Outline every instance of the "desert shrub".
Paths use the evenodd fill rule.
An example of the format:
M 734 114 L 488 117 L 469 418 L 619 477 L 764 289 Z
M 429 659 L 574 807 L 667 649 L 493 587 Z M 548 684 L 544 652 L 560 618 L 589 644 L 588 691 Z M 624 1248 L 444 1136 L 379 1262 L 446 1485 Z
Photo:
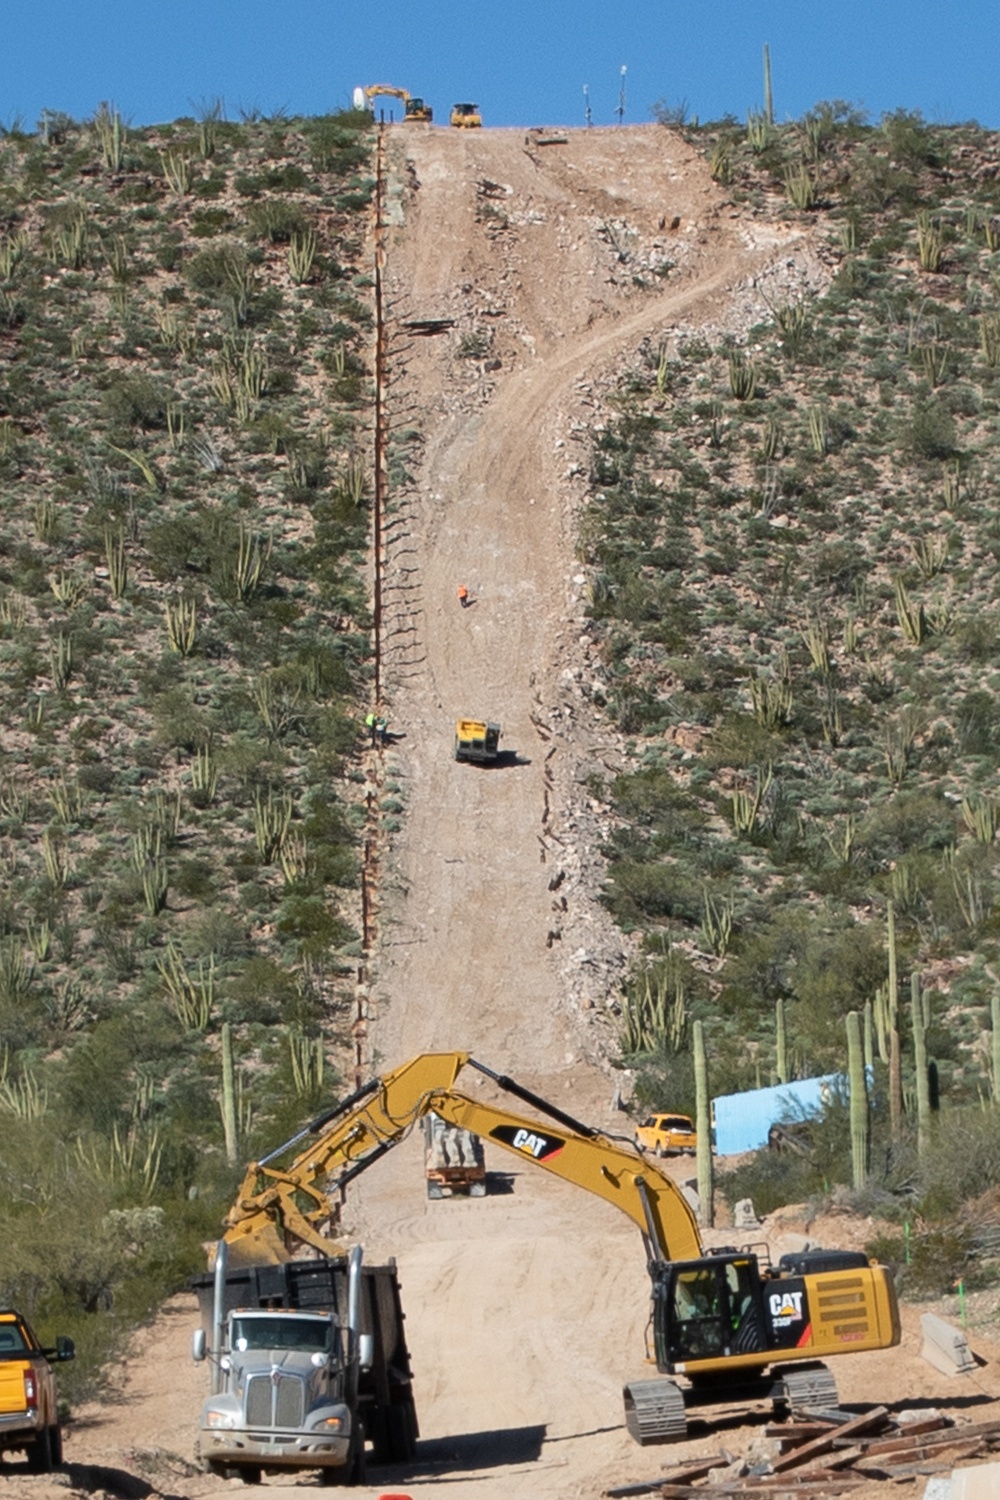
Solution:
M 929 400 L 917 404 L 902 434 L 906 446 L 917 458 L 930 460 L 951 458 L 955 453 L 957 446 L 957 435 L 954 421 L 951 414 L 941 402 Z
M 252 206 L 248 215 L 248 227 L 253 238 L 267 240 L 272 243 L 288 243 L 294 235 L 303 233 L 310 225 L 302 206 L 292 200 L 278 199 L 266 199 Z
M 693 924 L 701 919 L 701 895 L 693 886 L 688 872 L 673 863 L 639 863 L 621 859 L 612 866 L 610 881 L 602 899 L 622 925 L 628 929 L 639 923 L 671 919 Z
M 954 1223 L 907 1234 L 882 1233 L 865 1246 L 869 1255 L 892 1268 L 897 1288 L 901 1296 L 915 1298 L 936 1298 L 952 1293 L 958 1280 L 964 1279 L 967 1285 L 975 1279 L 970 1273 L 970 1259 L 972 1252 L 972 1237 L 967 1227 Z
M 961 751 L 968 755 L 996 757 L 1000 752 L 1000 703 L 994 694 L 984 689 L 977 688 L 969 691 L 961 698 L 956 714 L 956 730 Z
M 118 376 L 109 384 L 102 399 L 104 415 L 111 425 L 118 429 L 142 428 L 149 429 L 165 427 L 169 394 L 160 383 L 145 375 Z

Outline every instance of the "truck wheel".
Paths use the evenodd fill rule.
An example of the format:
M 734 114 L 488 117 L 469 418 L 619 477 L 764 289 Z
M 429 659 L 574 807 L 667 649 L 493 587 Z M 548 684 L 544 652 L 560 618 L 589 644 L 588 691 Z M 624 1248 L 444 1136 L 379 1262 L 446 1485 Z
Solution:
M 486 1196 L 487 1186 L 485 1182 L 478 1182 L 471 1185 L 469 1191 L 471 1197 L 482 1197 Z
M 390 1406 L 386 1413 L 390 1462 L 405 1462 L 414 1458 L 415 1450 L 414 1413 L 410 1402 L 402 1402 Z
M 58 1468 L 63 1465 L 63 1445 L 61 1427 L 57 1424 L 51 1428 L 52 1458 L 54 1467 Z
M 320 1470 L 320 1483 L 324 1486 L 352 1486 L 364 1484 L 366 1479 L 365 1430 L 359 1419 L 355 1426 L 347 1462 L 343 1466 L 333 1467 L 325 1467 Z
M 440 1183 L 428 1181 L 427 1186 L 427 1198 L 433 1200 L 438 1200 L 443 1198 L 443 1189 Z
M 262 1469 L 258 1466 L 240 1466 L 235 1470 L 244 1483 L 251 1485 L 259 1485 L 262 1481 Z
M 40 1431 L 27 1450 L 27 1466 L 30 1473 L 50 1473 L 54 1467 L 52 1445 L 52 1427 L 46 1427 Z

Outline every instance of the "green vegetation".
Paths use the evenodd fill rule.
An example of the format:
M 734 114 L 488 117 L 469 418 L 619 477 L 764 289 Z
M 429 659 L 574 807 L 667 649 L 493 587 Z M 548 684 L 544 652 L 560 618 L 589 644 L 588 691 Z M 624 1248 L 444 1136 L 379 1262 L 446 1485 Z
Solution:
M 358 809 L 350 787 L 369 646 L 363 562 L 369 528 L 363 466 L 368 314 L 360 259 L 371 142 L 366 114 L 231 124 L 215 109 L 203 119 L 135 132 L 107 105 L 86 125 L 48 114 L 41 134 L 0 136 L 0 748 L 0 1119 L 2 1123 L 0 1293 L 49 1332 L 73 1333 L 83 1356 L 62 1380 L 70 1397 L 90 1387 L 121 1334 L 204 1261 L 199 1242 L 215 1235 L 242 1163 L 276 1140 L 336 1084 L 356 963 Z
M 800 122 L 779 127 L 764 117 L 685 129 L 736 203 L 779 222 L 808 217 L 825 237 L 829 284 L 821 296 L 789 291 L 745 337 L 698 336 L 649 351 L 619 384 L 611 419 L 596 438 L 581 549 L 591 571 L 591 612 L 602 633 L 604 676 L 597 696 L 633 748 L 633 768 L 609 787 L 615 816 L 606 904 L 641 947 L 622 1005 L 623 1057 L 638 1070 L 640 1103 L 691 1110 L 690 1020 L 704 1023 L 715 1094 L 773 1083 L 779 1071 L 774 1008 L 780 1003 L 790 1076 L 847 1069 L 845 1020 L 892 984 L 892 1014 L 910 1015 L 897 990 L 918 981 L 920 1025 L 890 1026 L 899 1052 L 875 1057 L 876 1095 L 884 1098 L 893 1066 L 907 1111 L 863 1144 L 857 1118 L 854 1175 L 893 1190 L 921 1102 L 921 1158 L 912 1150 L 909 1192 L 933 1197 L 929 1162 L 946 1118 L 960 1122 L 992 1093 L 989 1050 L 983 1048 L 1000 962 L 1000 876 L 995 790 L 1000 751 L 996 494 L 999 488 L 997 138 L 973 127 L 936 128 L 901 110 L 872 127 L 841 103 L 819 106 Z M 852 1180 L 851 1131 L 845 1114 L 840 1153 L 809 1177 L 813 1188 Z M 928 1068 L 941 1097 L 941 1116 L 923 1105 Z

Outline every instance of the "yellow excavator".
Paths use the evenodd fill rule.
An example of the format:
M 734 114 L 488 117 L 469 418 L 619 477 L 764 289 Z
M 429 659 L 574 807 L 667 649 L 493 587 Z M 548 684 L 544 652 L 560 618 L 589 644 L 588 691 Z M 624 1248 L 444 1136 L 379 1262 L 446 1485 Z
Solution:
M 420 97 L 412 96 L 408 90 L 385 84 L 376 84 L 363 87 L 355 93 L 363 96 L 364 107 L 372 111 L 374 99 L 378 96 L 385 95 L 398 98 L 404 103 L 404 123 L 431 123 L 433 119 L 433 109 Z
M 329 1256 L 332 1246 L 326 1235 L 340 1190 L 406 1137 L 430 1113 L 580 1187 L 617 1207 L 640 1227 L 652 1284 L 651 1356 L 664 1379 L 635 1380 L 624 1388 L 626 1425 L 634 1438 L 642 1444 L 685 1437 L 687 1409 L 770 1399 L 777 1411 L 836 1407 L 836 1386 L 823 1357 L 892 1347 L 900 1342 L 900 1320 L 891 1272 L 859 1252 L 823 1250 L 783 1258 L 776 1267 L 750 1247 L 705 1252 L 693 1212 L 679 1185 L 624 1137 L 613 1137 L 578 1121 L 538 1095 L 462 1052 L 424 1053 L 368 1083 L 312 1121 L 294 1137 L 247 1170 L 224 1233 L 231 1263 L 282 1263 L 303 1243 Z M 556 1126 L 467 1096 L 453 1087 L 462 1069 L 471 1068 Z M 286 1167 L 275 1162 L 301 1147 Z

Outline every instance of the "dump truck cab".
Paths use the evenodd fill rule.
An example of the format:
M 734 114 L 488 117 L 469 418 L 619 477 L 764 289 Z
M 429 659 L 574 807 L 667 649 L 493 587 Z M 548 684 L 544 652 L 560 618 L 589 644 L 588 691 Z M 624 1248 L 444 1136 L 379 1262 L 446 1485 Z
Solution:
M 496 760 L 499 752 L 499 743 L 501 736 L 501 726 L 496 723 L 462 718 L 456 721 L 455 760 L 484 763 Z

